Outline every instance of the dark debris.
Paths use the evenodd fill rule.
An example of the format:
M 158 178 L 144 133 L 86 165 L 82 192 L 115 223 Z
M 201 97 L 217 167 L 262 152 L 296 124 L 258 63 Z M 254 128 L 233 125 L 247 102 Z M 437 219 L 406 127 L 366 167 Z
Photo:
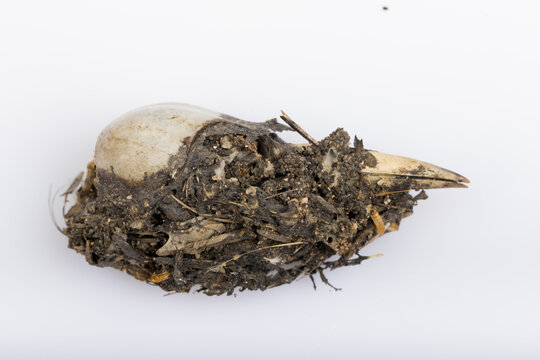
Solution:
M 322 271 L 360 263 L 368 257 L 357 255 L 358 251 L 376 235 L 375 227 L 370 218 L 370 209 L 376 209 L 386 222 L 398 224 L 404 215 L 410 214 L 417 199 L 405 192 L 380 197 L 374 196 L 381 190 L 368 186 L 359 172 L 366 164 L 373 161 L 360 140 L 355 139 L 353 148 L 349 146 L 350 136 L 341 128 L 313 146 L 296 146 L 284 143 L 272 130 L 255 131 L 236 125 L 218 123 L 193 138 L 184 166 L 147 178 L 145 185 L 134 188 L 115 178 L 97 178 L 92 163 L 82 186 L 77 191 L 78 201 L 65 216 L 67 226 L 64 232 L 69 238 L 69 246 L 85 256 L 90 264 L 117 268 L 141 280 L 158 285 L 166 291 L 187 292 L 196 287 L 207 295 L 232 294 L 235 289 L 263 290 L 291 282 L 303 275 L 312 276 L 318 273 L 325 284 L 330 284 Z M 338 260 L 328 260 L 338 254 Z

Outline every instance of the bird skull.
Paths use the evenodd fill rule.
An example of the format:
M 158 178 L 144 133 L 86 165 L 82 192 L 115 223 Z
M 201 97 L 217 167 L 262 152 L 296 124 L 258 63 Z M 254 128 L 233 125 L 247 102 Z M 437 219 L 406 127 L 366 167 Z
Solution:
M 65 216 L 70 247 L 84 254 L 91 264 L 118 268 L 141 280 L 154 283 L 168 291 L 187 291 L 196 284 L 208 294 L 232 293 L 235 288 L 264 289 L 290 282 L 302 274 L 322 273 L 324 269 L 360 263 L 365 257 L 358 254 L 359 250 L 385 232 L 396 230 L 402 218 L 411 214 L 418 197 L 411 196 L 408 191 L 437 188 L 464 187 L 468 180 L 463 176 L 428 163 L 364 149 L 357 138 L 351 148 L 348 134 L 340 128 L 321 141 L 316 141 L 296 126 L 286 122 L 312 142 L 306 145 L 292 145 L 281 140 L 275 132 L 292 129 L 273 120 L 261 123 L 244 121 L 224 114 L 184 104 L 168 103 L 144 107 L 125 114 L 109 125 L 99 136 L 86 179 L 78 191 L 78 201 Z M 332 262 L 329 258 L 337 254 L 341 258 Z

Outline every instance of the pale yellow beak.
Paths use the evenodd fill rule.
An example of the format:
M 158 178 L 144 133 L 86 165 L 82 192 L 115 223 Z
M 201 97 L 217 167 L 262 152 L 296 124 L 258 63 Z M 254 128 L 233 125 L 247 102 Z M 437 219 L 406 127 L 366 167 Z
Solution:
M 471 183 L 468 179 L 456 173 L 437 166 L 432 164 L 400 156 L 385 154 L 374 151 L 370 151 L 377 161 L 376 167 L 366 167 L 361 171 L 366 181 L 380 186 L 389 191 L 398 191 L 443 188 L 468 188 L 464 183 Z

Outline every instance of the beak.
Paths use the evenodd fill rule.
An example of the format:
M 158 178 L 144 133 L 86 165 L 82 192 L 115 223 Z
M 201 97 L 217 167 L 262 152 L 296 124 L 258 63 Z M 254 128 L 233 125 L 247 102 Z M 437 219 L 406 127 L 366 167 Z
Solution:
M 375 158 L 377 162 L 374 167 L 365 167 L 361 172 L 368 182 L 381 187 L 388 191 L 402 191 L 441 188 L 468 188 L 464 183 L 471 183 L 468 179 L 456 173 L 428 163 L 400 156 L 390 155 L 373 151 L 369 151 Z

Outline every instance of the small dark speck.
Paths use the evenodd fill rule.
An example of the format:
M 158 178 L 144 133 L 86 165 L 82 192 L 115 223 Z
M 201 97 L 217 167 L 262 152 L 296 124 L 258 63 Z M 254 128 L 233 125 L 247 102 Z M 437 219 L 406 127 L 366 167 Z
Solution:
M 387 6 L 383 6 L 382 8 L 385 12 L 386 10 L 387 12 L 388 8 Z

